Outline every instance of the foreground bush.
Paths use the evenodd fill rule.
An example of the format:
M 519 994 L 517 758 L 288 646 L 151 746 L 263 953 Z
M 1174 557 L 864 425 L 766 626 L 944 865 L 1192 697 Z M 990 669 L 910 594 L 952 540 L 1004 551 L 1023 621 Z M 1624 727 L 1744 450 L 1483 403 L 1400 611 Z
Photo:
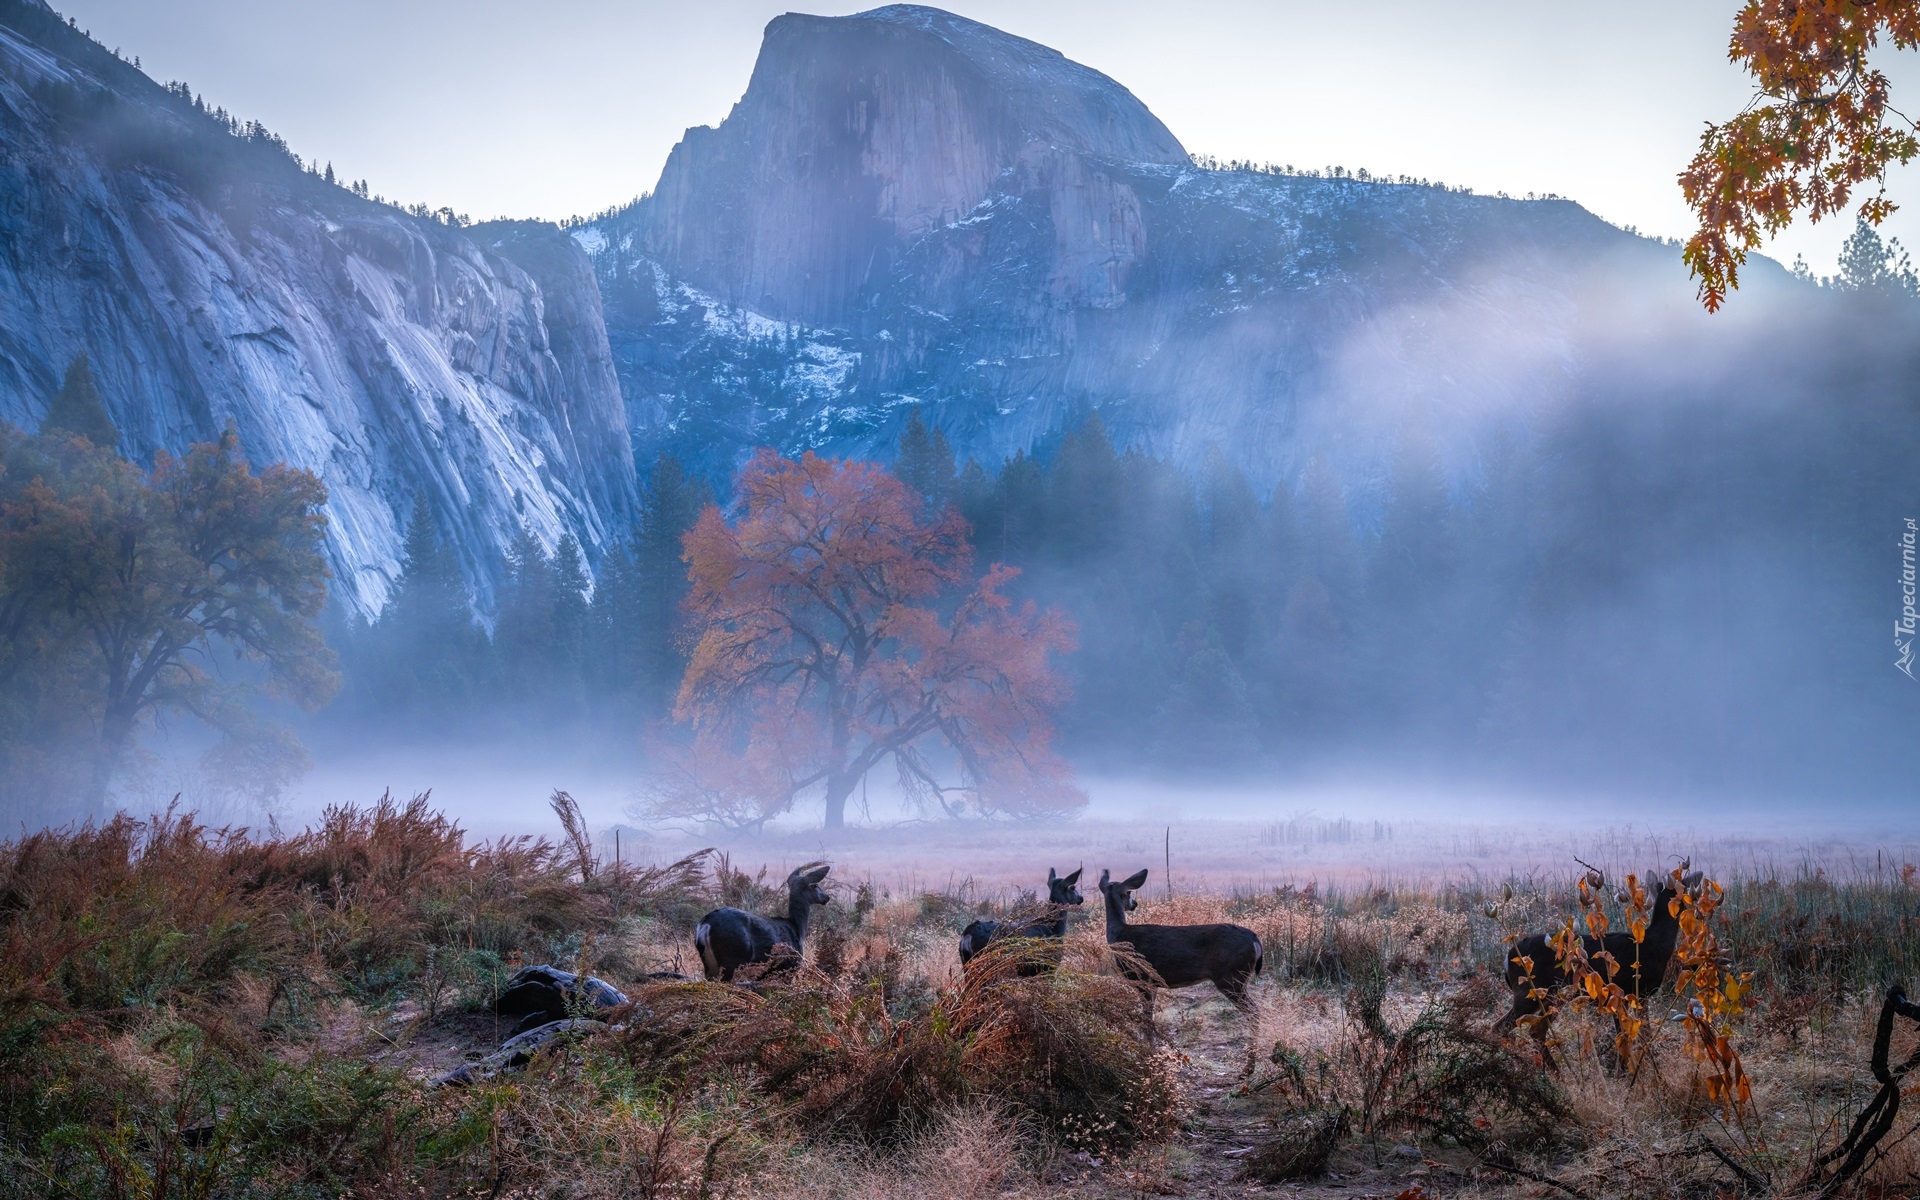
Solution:
M 451 977 L 465 980 L 454 1001 L 487 1004 L 516 953 L 552 958 L 639 915 L 676 916 L 703 902 L 698 861 L 647 869 L 582 870 L 578 850 L 527 837 L 474 844 L 424 797 L 328 810 L 315 828 L 289 837 L 258 838 L 172 813 L 34 833 L 0 846 L 0 1194 L 129 1197 L 337 1194 L 356 1181 L 412 1171 L 423 1135 L 420 1086 L 397 1069 L 377 1066 L 364 1051 L 359 1007 L 418 999 L 431 1006 Z
M 674 984 L 641 990 L 626 1045 L 633 1060 L 663 1078 L 681 1081 L 737 1078 L 779 1103 L 781 1115 L 804 1131 L 896 1143 L 941 1114 L 971 1101 L 997 1101 L 1063 1142 L 1103 1153 L 1167 1136 L 1177 1127 L 1182 1103 L 1172 1055 L 1156 1051 L 1145 1036 L 1138 990 L 1116 974 L 1099 974 L 1105 949 L 1069 944 L 1061 969 L 1023 979 L 1016 972 L 1034 949 L 1015 941 L 992 946 L 904 1019 L 890 1010 L 884 980 L 859 975 L 838 979 L 809 968 L 760 992 Z

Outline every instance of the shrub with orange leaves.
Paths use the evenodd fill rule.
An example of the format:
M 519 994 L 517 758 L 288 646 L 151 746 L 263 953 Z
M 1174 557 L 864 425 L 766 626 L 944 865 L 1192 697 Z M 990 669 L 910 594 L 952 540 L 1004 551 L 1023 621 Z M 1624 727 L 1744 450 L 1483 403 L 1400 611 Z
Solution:
M 1742 1012 L 1752 975 L 1729 971 L 1714 920 L 1725 896 L 1722 886 L 1683 862 L 1668 875 L 1674 894 L 1670 915 L 1679 922 L 1673 953 L 1675 991 L 1685 1005 L 1686 1054 L 1702 1068 L 1694 1083 L 1732 1121 L 1740 1121 L 1751 1098 L 1751 1082 L 1728 1032 L 1730 1022 Z M 1641 971 L 1642 952 L 1651 924 L 1651 899 L 1640 878 L 1629 873 L 1618 896 L 1633 949 L 1631 960 L 1621 961 L 1604 946 L 1611 924 L 1602 904 L 1600 874 L 1592 870 L 1576 884 L 1581 917 L 1570 917 L 1550 941 L 1561 976 L 1570 983 L 1563 1008 L 1601 1013 L 1614 1021 L 1613 1057 L 1630 1074 L 1636 1074 L 1650 1049 L 1645 997 L 1631 988 Z M 1529 1026 L 1550 1022 L 1557 1013 L 1551 990 L 1536 983 L 1529 994 L 1542 1005 L 1541 1012 L 1520 1020 Z M 1638 990 L 1650 994 L 1661 982 L 1650 978 Z M 1586 925 L 1587 937 L 1580 936 L 1576 922 Z M 1530 974 L 1535 964 L 1522 960 Z
M 1742 1121 L 1752 1101 L 1751 1082 L 1727 1031 L 1730 1021 L 1741 1014 L 1751 974 L 1736 974 L 1724 966 L 1725 957 L 1712 921 L 1724 898 L 1724 888 L 1714 880 L 1698 877 L 1682 889 L 1675 903 L 1680 906 L 1680 937 L 1676 949 L 1677 974 L 1674 989 L 1687 1004 L 1688 1054 L 1703 1070 L 1696 1083 L 1732 1123 Z M 1675 879 L 1680 880 L 1683 873 L 1676 868 Z
M 1616 1030 L 1614 1050 L 1620 1062 L 1630 1070 L 1637 1068 L 1647 1024 L 1643 998 L 1621 985 L 1639 978 L 1644 944 L 1650 926 L 1651 898 L 1636 874 L 1628 874 L 1618 897 L 1625 907 L 1624 916 L 1633 949 L 1631 961 L 1621 962 L 1603 946 L 1611 925 L 1600 899 L 1601 878 L 1592 870 L 1577 882 L 1578 901 L 1589 939 L 1578 937 L 1572 916 L 1552 941 L 1556 957 L 1574 989 L 1572 1007 L 1589 1006 L 1613 1019 Z

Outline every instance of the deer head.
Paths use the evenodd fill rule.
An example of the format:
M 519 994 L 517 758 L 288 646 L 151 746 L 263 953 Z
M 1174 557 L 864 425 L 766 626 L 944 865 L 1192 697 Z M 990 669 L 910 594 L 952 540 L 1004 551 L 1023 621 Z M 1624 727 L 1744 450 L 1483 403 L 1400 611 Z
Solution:
M 827 864 L 809 863 L 796 868 L 789 876 L 787 882 L 791 902 L 795 904 L 822 905 L 831 903 L 831 897 L 820 885 L 831 869 Z
M 1111 881 L 1109 871 L 1103 869 L 1099 884 L 1099 888 L 1107 900 L 1110 910 L 1117 906 L 1121 912 L 1129 912 L 1137 909 L 1137 901 L 1133 899 L 1132 893 L 1145 884 L 1149 871 L 1144 869 L 1126 879 L 1116 882 Z
M 1082 873 L 1082 869 L 1078 869 L 1066 876 L 1057 876 L 1054 869 L 1050 867 L 1048 879 L 1049 904 L 1079 906 L 1084 899 L 1077 889 L 1077 885 Z

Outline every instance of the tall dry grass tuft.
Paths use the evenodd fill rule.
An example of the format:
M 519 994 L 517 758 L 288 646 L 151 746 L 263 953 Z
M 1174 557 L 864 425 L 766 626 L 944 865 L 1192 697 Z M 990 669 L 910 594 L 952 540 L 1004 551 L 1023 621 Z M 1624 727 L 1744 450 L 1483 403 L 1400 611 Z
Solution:
M 926 1197 L 930 1200 L 983 1200 L 1004 1195 L 1022 1174 L 1039 1136 L 1030 1123 L 1004 1103 L 978 1098 L 961 1102 L 932 1116 L 904 1154 L 904 1166 L 916 1185 L 908 1194 Z
M 11 999 L 0 1019 L 26 1019 L 37 1013 L 124 1013 L 169 1004 L 217 1001 L 236 976 L 279 972 L 302 952 L 295 934 L 296 892 L 285 847 L 250 843 L 240 831 L 204 829 L 189 816 L 168 812 L 143 823 L 121 815 L 101 825 L 37 833 L 0 847 L 0 994 Z
M 1249 1088 L 1271 1098 L 1277 1138 L 1252 1164 L 1268 1179 L 1286 1178 L 1314 1163 L 1323 1167 L 1334 1142 L 1348 1129 L 1372 1141 L 1391 1134 L 1437 1137 L 1462 1146 L 1538 1146 L 1550 1143 L 1567 1129 L 1573 1111 L 1566 1096 L 1526 1058 L 1518 1054 L 1491 1028 L 1499 1006 L 1492 982 L 1483 978 L 1390 1011 L 1385 980 L 1373 975 L 1344 991 L 1341 1020 L 1323 1021 L 1317 1037 L 1305 1022 L 1304 1036 L 1274 1042 L 1270 1067 Z
M 634 1061 L 675 1080 L 743 1077 L 777 1104 L 783 1117 L 810 1134 L 853 1135 L 881 1144 L 896 1144 L 923 1131 L 932 1115 L 972 1101 L 996 1102 L 1051 1135 L 1116 1149 L 1167 1136 L 1177 1124 L 1182 1096 L 1168 1062 L 1144 1039 L 1137 990 L 1070 946 L 1060 970 L 1027 978 L 1018 973 L 1026 959 L 1016 948 L 982 953 L 964 974 L 936 984 L 925 1007 L 906 1019 L 889 1010 L 882 988 L 870 980 L 831 977 L 809 966 L 790 983 L 758 992 L 677 984 L 647 988 L 638 993 L 627 1043 Z

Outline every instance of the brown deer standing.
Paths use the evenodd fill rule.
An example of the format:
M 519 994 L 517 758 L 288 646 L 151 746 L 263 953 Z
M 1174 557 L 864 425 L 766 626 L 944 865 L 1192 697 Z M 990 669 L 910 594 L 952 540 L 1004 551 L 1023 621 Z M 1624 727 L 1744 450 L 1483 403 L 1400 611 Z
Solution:
M 1207 924 L 1184 926 L 1128 923 L 1125 914 L 1138 906 L 1131 893 L 1143 886 L 1149 874 L 1144 869 L 1122 881 L 1112 881 L 1104 868 L 1098 885 L 1105 899 L 1107 943 L 1130 948 L 1152 973 L 1151 977 L 1132 960 L 1121 958 L 1121 972 L 1141 984 L 1148 1027 L 1151 1031 L 1155 985 L 1176 989 L 1207 980 L 1240 1009 L 1246 1010 L 1251 1004 L 1246 990 L 1260 973 L 1264 951 L 1256 933 L 1235 924 Z
M 1589 962 L 1609 982 L 1617 983 L 1625 993 L 1643 1002 L 1663 984 L 1679 937 L 1678 890 L 1670 877 L 1657 892 L 1643 942 L 1636 943 L 1628 931 L 1608 931 L 1603 937 L 1581 936 L 1581 943 Z M 1509 950 L 1504 980 L 1514 997 L 1511 1010 L 1495 1024 L 1500 1031 L 1510 1030 L 1524 1018 L 1534 1017 L 1530 1032 L 1540 1047 L 1543 1064 L 1550 1070 L 1558 1068 L 1546 1041 L 1553 1014 L 1531 992 L 1537 988 L 1552 994 L 1571 982 L 1568 967 L 1557 958 L 1549 934 L 1533 933 L 1520 938 Z
M 789 905 L 787 917 L 766 917 L 728 906 L 708 913 L 695 928 L 694 943 L 702 961 L 706 979 L 731 982 L 736 971 L 742 966 L 769 961 L 779 954 L 781 961 L 773 970 L 799 963 L 812 906 L 831 903 L 829 894 L 820 886 L 830 869 L 827 865 L 809 863 L 795 869 L 788 878 Z

